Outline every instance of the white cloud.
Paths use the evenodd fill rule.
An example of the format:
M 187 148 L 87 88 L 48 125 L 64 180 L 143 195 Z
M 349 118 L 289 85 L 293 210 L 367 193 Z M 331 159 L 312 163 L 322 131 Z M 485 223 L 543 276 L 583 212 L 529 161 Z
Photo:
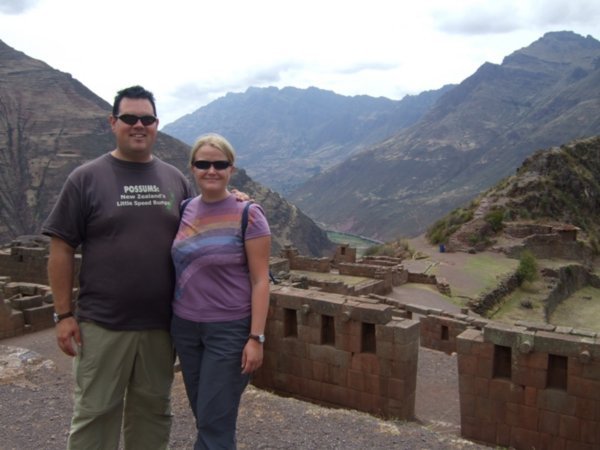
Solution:
M 34 7 L 38 2 L 38 0 L 0 0 L 0 14 L 15 15 L 21 14 Z
M 209 2 L 146 0 L 141 8 L 138 3 L 115 0 L 88 2 L 77 0 L 37 0 L 14 2 L 0 1 L 0 38 L 9 45 L 74 77 L 110 103 L 118 90 L 128 85 L 141 84 L 155 93 L 162 124 L 166 124 L 229 92 L 243 92 L 250 86 L 305 87 L 314 86 L 346 95 L 386 96 L 394 99 L 462 81 L 486 61 L 500 63 L 503 57 L 537 40 L 546 32 L 566 29 L 600 38 L 600 2 L 581 0 L 453 0 L 430 0 L 419 2 L 397 2 L 389 0 L 304 0 L 300 2 L 268 0 L 224 0 Z

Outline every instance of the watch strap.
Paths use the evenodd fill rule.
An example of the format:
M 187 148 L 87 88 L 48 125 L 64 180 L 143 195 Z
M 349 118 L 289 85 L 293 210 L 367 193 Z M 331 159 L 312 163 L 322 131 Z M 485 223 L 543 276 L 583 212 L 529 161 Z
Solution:
M 74 315 L 72 311 L 71 311 L 64 313 L 60 314 L 54 313 L 53 317 L 56 324 L 60 322 L 60 321 L 69 317 L 73 317 Z

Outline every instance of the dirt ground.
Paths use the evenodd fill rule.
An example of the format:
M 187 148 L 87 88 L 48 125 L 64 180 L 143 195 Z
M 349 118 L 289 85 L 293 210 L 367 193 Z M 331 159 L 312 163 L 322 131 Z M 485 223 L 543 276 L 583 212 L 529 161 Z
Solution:
M 416 421 L 408 422 L 385 420 L 356 411 L 323 407 L 295 399 L 282 397 L 250 386 L 243 395 L 238 424 L 238 449 L 420 449 L 489 449 L 490 447 L 460 439 L 460 422 L 456 357 L 421 348 L 419 356 L 416 403 Z M 43 331 L 0 341 L 0 450 L 65 449 L 71 411 L 72 376 L 70 359 L 59 353 L 55 344 L 54 329 Z M 173 409 L 174 419 L 170 442 L 170 449 L 189 449 L 193 447 L 195 431 L 180 375 L 177 372 L 173 389 Z M 451 310 L 457 307 L 446 303 L 441 295 L 413 287 L 396 295 L 411 299 L 411 303 L 422 303 Z M 451 273 L 460 273 L 461 254 L 440 254 L 441 260 L 435 263 L 446 269 L 445 275 L 452 285 Z M 469 280 L 456 279 L 461 284 Z

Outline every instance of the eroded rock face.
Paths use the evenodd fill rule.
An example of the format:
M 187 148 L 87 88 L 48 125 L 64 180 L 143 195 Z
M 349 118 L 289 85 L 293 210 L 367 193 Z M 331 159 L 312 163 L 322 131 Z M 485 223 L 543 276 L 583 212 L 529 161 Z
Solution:
M 21 235 L 34 235 L 39 233 L 40 225 L 49 213 L 68 174 L 76 167 L 113 149 L 114 139 L 108 120 L 112 106 L 67 74 L 54 69 L 44 63 L 15 50 L 0 41 L 0 143 L 0 243 L 5 243 Z M 187 161 L 188 146 L 160 132 L 155 148 L 158 157 L 182 169 Z
M 12 384 L 24 387 L 30 386 L 31 382 L 28 379 L 28 375 L 41 370 L 54 370 L 55 366 L 54 362 L 44 358 L 36 352 L 23 348 L 0 345 L 0 384 Z

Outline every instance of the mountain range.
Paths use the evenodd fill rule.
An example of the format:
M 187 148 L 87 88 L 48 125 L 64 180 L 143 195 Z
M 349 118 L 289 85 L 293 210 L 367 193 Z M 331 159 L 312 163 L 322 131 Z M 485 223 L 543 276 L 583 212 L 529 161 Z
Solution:
M 206 131 L 216 131 L 232 138 L 241 155 L 240 161 L 250 175 L 276 190 L 282 192 L 311 217 L 328 228 L 385 240 L 418 235 L 438 218 L 469 200 L 515 170 L 527 156 L 539 149 L 560 145 L 572 140 L 600 134 L 600 42 L 590 36 L 585 37 L 566 31 L 548 33 L 530 45 L 505 57 L 501 64 L 484 63 L 475 73 L 460 83 L 398 101 L 357 97 L 346 98 L 318 89 L 251 89 L 243 94 L 230 94 L 165 127 L 164 131 L 186 141 Z
M 439 218 L 456 207 L 463 205 L 512 172 L 535 150 L 552 147 L 600 133 L 600 42 L 590 36 L 583 37 L 571 32 L 552 32 L 506 57 L 501 64 L 485 63 L 465 81 L 397 101 L 364 96 L 346 97 L 316 88 L 251 88 L 241 94 L 230 94 L 168 125 L 157 139 L 156 155 L 187 172 L 188 144 L 205 131 L 218 131 L 231 140 L 238 151 L 240 169 L 233 184 L 264 203 L 274 231 L 274 253 L 284 245 L 293 244 L 304 254 L 317 255 L 332 247 L 325 234 L 309 216 L 325 227 L 384 240 L 420 234 Z M 0 43 L 0 243 L 23 234 L 34 234 L 49 211 L 67 174 L 76 166 L 113 148 L 114 142 L 107 120 L 111 106 L 70 76 Z
M 68 74 L 55 70 L 43 62 L 29 57 L 0 41 L 0 244 L 4 244 L 19 236 L 39 233 L 41 224 L 48 215 L 67 176 L 74 168 L 113 149 L 115 144 L 108 120 L 111 110 L 110 105 Z M 293 244 L 304 254 L 317 256 L 330 251 L 333 244 L 326 238 L 326 233 L 309 218 L 284 199 L 255 183 L 241 170 L 232 180 L 256 199 L 266 201 L 265 208 L 270 220 L 270 225 L 277 234 L 273 236 L 272 253 L 276 255 L 284 245 Z M 189 145 L 159 131 L 154 148 L 154 154 L 188 174 Z
M 451 85 L 438 90 L 425 92 L 416 96 L 407 96 L 400 101 L 366 96 L 347 97 L 313 87 L 307 89 L 287 88 L 249 88 L 245 93 L 231 93 L 165 126 L 163 131 L 191 145 L 202 133 L 215 132 L 227 137 L 238 151 L 238 163 L 257 181 L 286 196 L 309 179 L 344 161 L 351 155 L 368 148 L 417 122 Z

